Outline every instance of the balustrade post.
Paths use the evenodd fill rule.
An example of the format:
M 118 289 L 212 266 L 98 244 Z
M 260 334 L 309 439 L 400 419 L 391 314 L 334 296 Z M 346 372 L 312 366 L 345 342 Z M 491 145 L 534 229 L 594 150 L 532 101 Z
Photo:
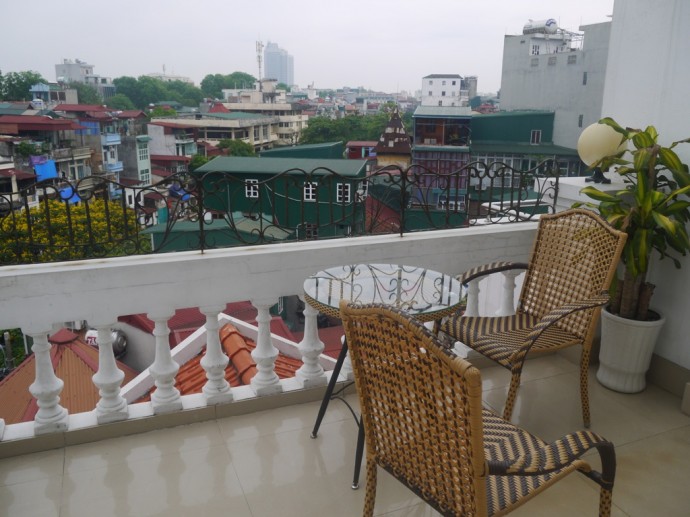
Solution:
M 271 337 L 270 326 L 271 317 L 269 310 L 273 304 L 273 300 L 250 300 L 258 312 L 257 316 L 258 330 L 256 348 L 252 351 L 251 355 L 257 366 L 257 373 L 251 380 L 251 387 L 258 396 L 269 395 L 282 392 L 282 386 L 279 378 L 275 371 L 275 361 L 278 355 L 278 350 L 273 346 Z
M 301 384 L 303 388 L 321 386 L 326 384 L 327 378 L 324 370 L 319 361 L 319 357 L 325 348 L 324 344 L 320 339 L 318 333 L 317 317 L 319 312 L 307 303 L 305 303 L 304 314 L 305 319 L 303 340 L 298 345 L 302 357 L 303 365 L 296 371 L 296 378 Z M 300 300 L 305 301 L 301 295 Z
M 219 333 L 219 327 L 218 316 L 225 306 L 211 306 L 209 307 L 201 307 L 200 310 L 206 317 L 206 352 L 200 362 L 206 373 L 207 381 L 202 389 L 208 405 L 223 403 L 228 402 L 233 400 L 230 386 L 225 377 L 225 370 L 229 362 L 229 358 L 222 350 Z
M 175 378 L 179 370 L 179 365 L 173 360 L 169 342 L 170 331 L 167 322 L 173 316 L 172 311 L 167 313 L 155 314 L 149 313 L 148 317 L 154 321 L 155 325 L 153 333 L 156 341 L 155 350 L 155 359 L 149 370 L 155 382 L 156 389 L 151 396 L 151 401 L 154 414 L 159 414 L 177 411 L 183 409 L 179 390 L 175 386 Z
M 464 316 L 474 317 L 475 316 L 479 316 L 479 279 L 475 279 L 468 282 L 467 295 L 467 304 Z
M 34 419 L 34 431 L 36 435 L 63 431 L 67 430 L 69 417 L 66 409 L 59 404 L 60 400 L 59 396 L 65 383 L 55 375 L 50 353 L 52 345 L 48 342 L 48 331 L 44 332 L 26 332 L 33 340 L 32 352 L 35 358 L 35 381 L 29 386 L 29 391 L 37 400 L 38 410 Z
M 347 353 L 343 362 L 340 372 L 340 376 L 344 377 L 349 381 L 354 381 L 354 372 L 352 366 L 349 349 Z M 341 344 L 345 344 L 345 337 L 344 334 L 341 338 Z
M 499 308 L 496 313 L 496 316 L 509 316 L 515 314 L 514 297 L 516 284 L 515 279 L 523 272 L 518 270 L 506 271 L 502 272 L 503 277 L 501 302 Z
M 100 424 L 123 420 L 128 417 L 128 406 L 126 401 L 121 395 L 121 385 L 124 378 L 124 372 L 117 367 L 112 345 L 113 341 L 111 325 L 96 325 L 99 359 L 98 372 L 92 376 L 93 383 L 99 388 L 100 399 L 95 409 L 98 424 Z

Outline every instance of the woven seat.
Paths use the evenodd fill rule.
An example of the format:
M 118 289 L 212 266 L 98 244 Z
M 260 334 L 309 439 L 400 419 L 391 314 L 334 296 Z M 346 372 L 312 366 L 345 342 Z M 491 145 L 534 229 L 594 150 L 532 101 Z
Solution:
M 363 516 L 373 516 L 376 493 L 377 468 L 382 467 L 442 514 L 448 516 L 475 515 L 479 516 L 504 515 L 570 473 L 579 472 L 600 484 L 600 516 L 610 516 L 612 490 L 615 474 L 615 452 L 612 444 L 589 430 L 577 432 L 548 444 L 482 407 L 480 373 L 471 364 L 448 351 L 424 326 L 398 310 L 379 305 L 349 305 L 344 300 L 341 304 L 341 313 L 351 355 L 367 443 L 367 485 Z M 595 448 L 601 456 L 602 473 L 596 472 L 580 457 Z
M 445 320 L 440 326 L 440 331 L 510 370 L 512 375 L 503 415 L 507 421 L 511 418 L 524 363 L 528 355 L 550 352 L 576 345 L 582 345 L 580 364 L 580 385 L 583 421 L 589 428 L 590 418 L 587 381 L 592 342 L 601 307 L 609 301 L 607 290 L 613 278 L 627 235 L 612 228 L 592 211 L 576 209 L 541 217 L 529 264 L 498 262 L 473 269 L 460 276 L 460 281 L 465 284 L 489 274 L 515 269 L 527 269 L 516 314 L 511 316 L 493 317 L 465 316 L 461 310 Z

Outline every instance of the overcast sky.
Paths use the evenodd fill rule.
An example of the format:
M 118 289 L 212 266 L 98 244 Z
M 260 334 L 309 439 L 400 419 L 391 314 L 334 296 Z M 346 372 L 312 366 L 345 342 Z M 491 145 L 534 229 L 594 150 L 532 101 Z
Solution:
M 32 2 L 2 1 L 2 44 L 0 48 L 0 69 L 3 73 L 33 70 L 55 82 L 55 66 L 65 58 L 82 60 L 94 66 L 94 74 L 112 78 L 160 72 L 190 77 L 197 85 L 206 74 L 240 71 L 259 76 L 255 42 L 275 42 L 294 57 L 294 81 L 303 88 L 312 83 L 318 89 L 361 86 L 389 93 L 420 90 L 422 77 L 431 74 L 477 75 L 479 92 L 496 92 L 500 86 L 504 34 L 520 34 L 527 20 L 556 19 L 564 30 L 577 31 L 580 25 L 610 21 L 614 0 L 350 0 L 346 1 L 310 0 L 270 0 L 261 2 L 229 0 L 121 0 L 106 3 L 89 0 L 36 0 Z

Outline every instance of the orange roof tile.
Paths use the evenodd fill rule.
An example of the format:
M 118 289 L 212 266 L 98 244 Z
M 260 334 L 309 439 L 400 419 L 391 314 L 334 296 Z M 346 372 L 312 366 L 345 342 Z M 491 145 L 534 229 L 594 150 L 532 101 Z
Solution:
M 230 360 L 225 371 L 225 378 L 232 387 L 248 385 L 253 377 L 257 372 L 256 364 L 250 354 L 256 346 L 254 341 L 244 336 L 231 324 L 226 324 L 221 328 L 219 333 L 223 350 Z M 182 395 L 200 393 L 207 380 L 205 371 L 200 364 L 205 352 L 205 347 L 198 355 L 181 365 L 176 378 L 176 386 Z M 280 353 L 275 361 L 275 371 L 280 379 L 292 377 L 302 364 L 300 360 L 292 358 Z M 155 390 L 155 386 L 142 398 L 138 402 L 150 400 L 151 395 Z
M 97 388 L 91 379 L 98 369 L 98 349 L 88 344 L 81 338 L 67 329 L 63 329 L 49 338 L 52 344 L 50 355 L 56 375 L 65 382 L 60 397 L 60 404 L 71 413 L 76 413 L 94 410 L 100 397 Z M 6 424 L 10 424 L 33 420 L 38 409 L 36 401 L 29 391 L 29 386 L 35 381 L 35 357 L 33 353 L 5 378 L 0 383 L 0 418 L 4 419 Z M 118 368 L 125 373 L 123 385 L 135 378 L 139 373 L 123 363 L 117 361 Z

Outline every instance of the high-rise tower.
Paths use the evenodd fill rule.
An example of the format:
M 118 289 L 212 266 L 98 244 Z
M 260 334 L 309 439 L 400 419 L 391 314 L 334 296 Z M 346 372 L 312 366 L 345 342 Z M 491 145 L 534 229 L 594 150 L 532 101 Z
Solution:
M 267 79 L 275 79 L 280 83 L 284 83 L 289 86 L 294 85 L 294 69 L 293 56 L 276 44 L 269 41 L 266 46 L 264 52 L 264 77 Z

